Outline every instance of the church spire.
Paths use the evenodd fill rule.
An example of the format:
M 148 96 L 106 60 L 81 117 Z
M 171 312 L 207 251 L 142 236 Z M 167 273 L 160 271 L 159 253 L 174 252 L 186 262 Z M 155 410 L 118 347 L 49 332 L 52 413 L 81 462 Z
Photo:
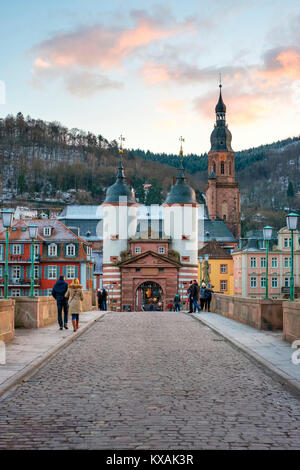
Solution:
M 220 90 L 219 95 L 219 99 L 217 105 L 215 106 L 216 118 L 216 122 L 214 128 L 211 135 L 211 147 L 210 151 L 218 150 L 216 151 L 225 150 L 232 151 L 231 144 L 232 137 L 230 132 L 226 123 L 226 106 L 223 100 L 222 95 L 222 84 L 220 78 L 220 82 L 219 86 Z

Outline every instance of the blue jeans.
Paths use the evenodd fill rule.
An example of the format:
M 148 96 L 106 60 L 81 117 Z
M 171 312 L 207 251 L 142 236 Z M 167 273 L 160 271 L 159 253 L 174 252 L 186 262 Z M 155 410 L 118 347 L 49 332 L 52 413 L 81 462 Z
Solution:
M 174 308 L 175 306 L 174 311 L 180 311 L 180 304 L 179 303 L 175 303 Z
M 103 311 L 107 311 L 107 302 L 108 301 L 104 300 L 102 302 L 102 309 Z
M 65 298 L 61 300 L 57 300 L 58 317 L 58 321 L 60 328 L 63 328 L 63 324 L 66 325 L 67 325 L 68 321 L 68 302 L 66 298 Z M 64 310 L 64 322 L 62 319 L 62 310 Z
M 197 308 L 199 313 L 201 311 L 201 307 L 199 305 L 197 301 L 197 299 L 193 299 L 193 305 L 194 309 L 193 307 L 194 312 L 195 312 Z

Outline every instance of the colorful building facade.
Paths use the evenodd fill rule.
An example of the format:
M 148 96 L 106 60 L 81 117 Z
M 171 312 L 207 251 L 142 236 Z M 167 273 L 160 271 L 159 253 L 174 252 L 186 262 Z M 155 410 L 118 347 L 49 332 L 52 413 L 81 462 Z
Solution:
M 84 289 L 91 289 L 93 282 L 93 266 L 91 260 L 91 245 L 76 235 L 59 221 L 55 219 L 27 219 L 25 220 L 15 220 L 9 230 L 8 267 L 8 296 L 15 296 L 29 295 L 31 280 L 31 246 L 32 242 L 29 236 L 28 224 L 35 224 L 39 227 L 37 237 L 34 241 L 34 292 L 35 296 L 50 295 L 54 284 L 60 275 L 64 275 L 67 282 L 71 282 L 75 277 L 79 278 Z M 5 260 L 5 252 L 6 248 L 5 239 L 5 230 L 1 223 L 0 232 L 0 295 L 3 296 L 4 292 Z
M 265 297 L 266 287 L 266 243 L 261 232 L 251 233 L 249 238 L 241 241 L 239 249 L 232 253 L 234 264 L 234 294 L 249 297 Z M 269 243 L 268 270 L 268 284 L 269 298 L 277 299 L 280 298 L 289 298 L 289 294 L 291 273 L 291 232 L 285 227 L 278 231 L 278 234 L 274 233 L 272 238 Z M 294 231 L 294 275 L 295 297 L 299 297 L 300 291 L 300 258 L 299 231 Z
M 219 246 L 219 245 L 214 239 L 198 251 L 199 260 L 198 277 L 199 285 L 202 281 L 209 282 L 213 287 L 213 291 L 230 295 L 234 295 L 234 284 L 233 263 L 233 259 L 230 253 Z M 208 257 L 208 262 L 205 261 L 206 254 Z

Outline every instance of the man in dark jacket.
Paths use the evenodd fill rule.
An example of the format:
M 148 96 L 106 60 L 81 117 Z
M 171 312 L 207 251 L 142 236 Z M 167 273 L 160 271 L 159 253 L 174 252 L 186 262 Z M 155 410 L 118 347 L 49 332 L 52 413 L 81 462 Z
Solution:
M 201 308 L 198 303 L 200 293 L 200 289 L 197 281 L 195 279 L 193 282 L 192 292 L 193 300 L 193 309 L 195 313 L 196 309 L 197 309 L 199 313 L 201 310 Z
M 107 309 L 107 292 L 105 288 L 103 286 L 102 293 L 102 308 L 105 312 Z
M 97 294 L 98 302 L 98 306 L 99 310 L 103 310 L 103 301 L 102 290 L 100 289 L 98 289 Z
M 193 313 L 193 281 L 190 281 L 189 286 L 187 290 L 187 294 L 189 303 L 189 312 L 187 313 Z
M 64 276 L 60 276 L 59 280 L 54 284 L 52 291 L 52 296 L 56 299 L 57 303 L 58 315 L 58 321 L 60 328 L 60 330 L 63 330 L 63 325 L 65 329 L 68 329 L 68 302 L 66 298 L 65 299 L 65 295 L 68 289 L 68 283 L 64 280 Z M 62 310 L 64 310 L 64 323 L 62 320 Z

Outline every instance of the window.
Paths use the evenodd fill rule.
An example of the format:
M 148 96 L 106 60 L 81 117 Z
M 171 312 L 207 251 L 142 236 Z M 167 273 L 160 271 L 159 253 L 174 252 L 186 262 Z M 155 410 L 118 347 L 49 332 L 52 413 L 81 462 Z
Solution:
M 255 277 L 251 277 L 250 280 L 250 287 L 252 288 L 256 288 L 257 286 L 257 278 Z
M 227 273 L 227 264 L 221 264 L 220 267 L 220 273 Z
M 226 291 L 227 289 L 227 280 L 221 280 L 220 283 L 220 290 L 222 291 Z
M 19 266 L 13 266 L 13 276 L 12 274 L 13 279 L 20 279 L 21 275 L 21 267 Z
M 251 268 L 255 268 L 257 267 L 256 258 L 257 257 L 251 257 L 250 260 L 250 266 Z
M 12 289 L 11 292 L 11 296 L 14 297 L 21 296 L 21 290 L 19 289 Z
M 277 268 L 278 266 L 278 262 L 277 258 L 273 257 L 272 256 L 271 264 L 272 268 Z
M 291 247 L 291 238 L 284 238 L 284 248 L 288 248 Z
M 266 268 L 266 258 L 264 257 L 260 259 L 260 267 L 262 268 Z
M 34 289 L 34 296 L 37 296 L 35 297 L 39 296 L 39 289 Z
M 290 268 L 291 266 L 291 258 L 289 258 L 285 257 L 284 260 L 284 267 L 286 268 Z
M 39 279 L 40 275 L 39 277 L 39 266 L 34 266 L 34 279 Z
M 48 256 L 57 256 L 57 245 L 53 243 L 48 246 Z
M 260 282 L 261 288 L 265 288 L 266 286 L 266 278 L 265 277 L 261 277 L 261 284 Z
M 57 277 L 57 266 L 48 266 L 48 279 L 56 279 Z
M 165 248 L 163 247 L 158 247 L 158 253 L 160 254 L 164 254 L 165 252 Z
M 136 272 L 140 272 L 141 270 L 141 268 L 136 268 Z
M 160 272 L 164 272 L 164 268 L 163 267 L 159 267 L 158 270 Z
M 67 266 L 66 269 L 66 278 L 69 279 L 74 279 L 75 277 L 75 266 Z
M 290 287 L 290 278 L 289 277 L 285 277 L 284 280 L 284 287 Z
M 225 172 L 225 166 L 224 162 L 221 162 L 221 174 L 224 174 Z
M 22 251 L 22 249 L 21 245 L 12 245 L 12 254 L 15 255 L 20 255 Z
M 40 252 L 40 250 L 39 245 L 34 245 L 34 254 L 35 256 L 39 256 Z
M 0 278 L 3 278 L 3 266 L 0 266 Z
M 43 232 L 44 236 L 51 236 L 51 227 L 44 227 Z
M 135 254 L 140 254 L 141 252 L 141 247 L 135 247 Z
M 266 249 L 266 241 L 264 240 L 260 240 L 259 244 L 260 248 L 265 249 Z
M 272 288 L 278 288 L 278 281 L 277 277 L 272 277 L 271 282 Z
M 76 252 L 75 254 L 75 245 L 71 244 L 69 244 L 68 246 L 67 244 L 66 251 L 66 255 L 69 256 L 75 256 Z

